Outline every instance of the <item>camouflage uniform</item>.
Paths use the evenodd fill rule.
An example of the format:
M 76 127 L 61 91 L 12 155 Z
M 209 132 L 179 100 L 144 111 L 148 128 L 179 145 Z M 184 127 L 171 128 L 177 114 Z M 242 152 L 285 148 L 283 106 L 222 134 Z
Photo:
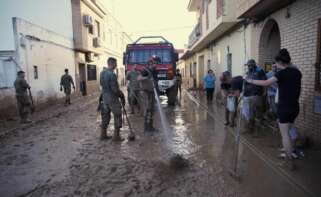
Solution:
M 142 101 L 142 105 L 144 109 L 144 131 L 151 131 L 155 130 L 153 126 L 153 118 L 154 112 L 155 98 L 154 87 L 156 82 L 154 80 L 154 74 L 152 69 L 148 68 L 145 69 L 147 70 L 143 70 L 141 74 L 145 79 L 141 80 L 140 83 Z
M 116 138 L 120 138 L 119 131 L 120 133 L 120 128 L 122 128 L 122 107 L 120 102 L 119 99 L 120 98 L 124 99 L 123 96 L 122 92 L 120 91 L 119 86 L 116 75 L 111 68 L 108 68 L 103 70 L 100 76 L 101 76 L 100 83 L 102 87 L 103 102 L 102 111 L 101 116 L 102 114 L 102 123 L 101 127 L 103 132 L 106 132 L 106 130 L 110 122 L 111 116 L 111 112 L 113 113 L 114 119 L 114 128 L 115 126 L 114 137 Z M 106 136 L 103 133 L 102 134 L 102 136 Z
M 65 98 L 65 104 L 71 104 L 70 100 L 71 90 L 71 86 L 72 84 L 74 88 L 74 84 L 73 79 L 69 74 L 64 74 L 61 78 L 61 80 L 60 85 L 64 88 Z
M 129 81 L 128 88 L 128 101 L 131 107 L 132 112 L 134 113 L 134 107 L 137 106 L 139 111 L 140 108 L 140 104 L 139 97 L 140 97 L 139 90 L 139 82 L 137 80 L 138 75 L 139 77 L 139 73 L 136 71 L 131 71 L 127 76 L 127 80 Z
M 14 81 L 14 87 L 15 87 L 17 103 L 19 115 L 21 120 L 21 122 L 27 122 L 29 113 L 31 112 L 31 104 L 30 99 L 28 95 L 27 91 L 30 87 L 26 80 L 22 77 L 17 76 L 19 77 Z

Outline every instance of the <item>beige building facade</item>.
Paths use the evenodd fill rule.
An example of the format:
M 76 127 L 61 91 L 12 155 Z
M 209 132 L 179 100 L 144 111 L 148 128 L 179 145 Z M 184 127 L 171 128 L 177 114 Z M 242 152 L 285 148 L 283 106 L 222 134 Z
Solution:
M 202 88 L 203 84 L 203 78 L 209 69 L 213 70 L 218 77 L 223 72 L 227 70 L 231 71 L 233 75 L 240 75 L 245 71 L 243 66 L 249 57 L 251 49 L 250 41 L 251 31 L 241 20 L 237 19 L 237 0 L 231 0 L 227 1 L 219 0 L 190 0 L 188 7 L 189 11 L 196 13 L 197 23 L 189 37 L 188 50 L 182 57 L 185 61 L 186 70 L 189 70 L 186 81 L 188 81 L 188 88 Z M 215 84 L 219 87 L 219 82 Z
M 116 71 L 120 83 L 124 85 L 125 77 L 125 69 L 123 64 L 122 66 L 122 55 L 126 46 L 131 40 L 129 36 L 124 31 L 121 25 L 98 0 L 72 0 L 72 12 L 75 46 L 76 68 L 76 80 L 79 85 L 79 90 L 83 95 L 94 92 L 99 90 L 99 74 L 103 68 L 107 66 L 107 59 L 112 56 L 118 60 L 118 67 Z
M 301 111 L 297 123 L 301 133 L 317 142 L 321 142 L 321 88 L 320 75 L 321 43 L 320 39 L 321 29 L 321 1 L 315 0 L 285 0 L 283 1 L 271 0 L 190 0 L 188 7 L 190 11 L 195 11 L 199 20 L 195 28 L 190 37 L 189 50 L 183 56 L 185 69 L 190 71 L 185 78 L 189 87 L 202 87 L 202 77 L 208 68 L 212 68 L 218 76 L 225 70 L 230 70 L 233 76 L 237 75 L 241 75 L 245 73 L 244 63 L 249 59 L 255 59 L 262 68 L 268 71 L 278 50 L 282 48 L 287 48 L 291 55 L 294 64 L 298 66 L 303 75 L 301 96 L 300 101 Z M 224 25 L 224 20 L 218 20 L 222 11 L 228 19 Z M 209 12 L 215 12 L 214 16 Z M 210 7 L 209 11 L 205 11 Z

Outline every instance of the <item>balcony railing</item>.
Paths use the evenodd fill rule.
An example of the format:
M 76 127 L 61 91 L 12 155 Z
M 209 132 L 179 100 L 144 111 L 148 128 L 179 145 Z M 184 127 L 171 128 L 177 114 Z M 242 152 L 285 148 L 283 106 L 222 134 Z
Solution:
M 202 35 L 202 31 L 201 24 L 200 21 L 194 28 L 192 32 L 189 36 L 189 39 L 188 48 L 191 48 L 199 39 Z

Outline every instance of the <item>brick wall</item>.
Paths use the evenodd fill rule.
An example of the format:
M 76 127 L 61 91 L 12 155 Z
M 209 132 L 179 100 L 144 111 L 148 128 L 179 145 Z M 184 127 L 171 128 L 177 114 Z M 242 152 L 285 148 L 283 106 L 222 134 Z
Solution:
M 321 142 L 321 115 L 314 113 L 314 97 L 321 94 L 315 91 L 315 69 L 314 65 L 316 61 L 317 51 L 317 43 L 318 21 L 321 17 L 321 1 L 317 0 L 299 0 L 289 6 L 274 13 L 265 20 L 257 24 L 252 25 L 252 40 L 251 44 L 252 52 L 252 57 L 253 57 L 261 62 L 263 57 L 259 49 L 260 47 L 260 38 L 265 33 L 264 28 L 270 19 L 274 19 L 277 23 L 279 27 L 281 36 L 281 48 L 288 48 L 294 64 L 298 66 L 303 75 L 302 84 L 302 89 L 300 101 L 301 111 L 297 123 L 301 132 L 308 136 L 309 136 L 319 143 Z M 286 17 L 287 9 L 290 14 L 289 18 Z

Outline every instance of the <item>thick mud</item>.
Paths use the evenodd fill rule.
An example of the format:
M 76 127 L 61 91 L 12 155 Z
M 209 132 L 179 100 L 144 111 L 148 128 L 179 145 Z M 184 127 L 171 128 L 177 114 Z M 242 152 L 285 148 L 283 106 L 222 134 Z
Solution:
M 212 133 L 217 126 L 205 113 L 201 113 L 186 100 L 182 100 L 181 105 L 174 108 L 169 108 L 163 105 L 166 114 L 172 129 L 172 143 L 170 147 L 166 146 L 164 135 L 159 124 L 159 116 L 156 115 L 156 125 L 159 129 L 159 133 L 147 134 L 142 132 L 143 118 L 137 115 L 129 117 L 136 133 L 136 140 L 117 143 L 110 141 L 99 141 L 96 120 L 96 104 L 86 105 L 82 102 L 71 107 L 75 109 L 61 115 L 37 124 L 30 128 L 17 131 L 14 135 L 10 135 L 0 141 L 1 146 L 0 153 L 0 196 L 113 196 L 117 197 L 128 196 L 151 197 L 155 196 L 174 197 L 194 196 L 229 197 L 239 196 L 237 191 L 238 185 L 229 176 L 221 161 L 225 133 Z M 180 154 L 189 164 L 181 169 L 173 168 L 171 159 L 174 154 Z M 126 138 L 129 133 L 126 124 L 121 135 Z M 109 130 L 111 135 L 112 126 Z

